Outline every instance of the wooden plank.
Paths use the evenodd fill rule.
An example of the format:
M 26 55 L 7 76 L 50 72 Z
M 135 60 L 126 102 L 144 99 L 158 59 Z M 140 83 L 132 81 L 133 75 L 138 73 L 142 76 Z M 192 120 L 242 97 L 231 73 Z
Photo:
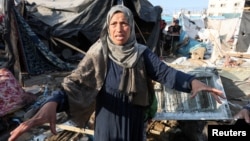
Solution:
M 89 129 L 79 128 L 74 126 L 62 124 L 56 124 L 56 127 L 61 129 L 75 132 L 80 133 L 91 135 L 94 135 L 94 130 Z M 47 123 L 43 125 L 47 126 L 51 126 Z
M 228 52 L 227 55 L 240 58 L 245 58 L 250 59 L 250 54 L 246 53 L 236 52 Z

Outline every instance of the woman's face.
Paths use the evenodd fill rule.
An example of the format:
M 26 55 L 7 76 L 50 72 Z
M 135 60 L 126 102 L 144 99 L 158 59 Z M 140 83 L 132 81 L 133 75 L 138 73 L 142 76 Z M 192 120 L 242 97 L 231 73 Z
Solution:
M 111 18 L 109 26 L 109 33 L 110 37 L 114 44 L 119 45 L 124 45 L 127 41 L 129 39 L 130 33 L 131 29 L 130 31 L 130 25 L 129 27 L 128 21 L 125 16 L 122 12 L 117 12 L 119 13 L 115 13 Z

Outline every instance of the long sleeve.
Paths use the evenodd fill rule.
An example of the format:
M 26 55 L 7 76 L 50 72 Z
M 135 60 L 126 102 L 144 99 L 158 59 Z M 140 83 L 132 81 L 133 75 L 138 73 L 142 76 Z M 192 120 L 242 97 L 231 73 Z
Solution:
M 191 81 L 195 78 L 194 76 L 183 72 L 179 70 L 173 68 L 169 66 L 165 63 L 160 60 L 158 56 L 151 51 L 152 50 L 147 49 L 144 53 L 144 58 L 146 65 L 146 69 L 148 74 L 151 78 L 152 79 L 168 87 L 169 88 L 184 92 L 190 92 L 191 90 Z
M 67 98 L 64 92 L 60 90 L 55 90 L 57 91 L 53 91 L 50 97 L 48 97 L 45 103 L 50 102 L 57 102 L 58 106 L 57 108 L 57 112 L 67 111 L 69 107 Z
M 64 78 L 62 84 L 61 83 L 62 88 L 64 91 L 68 101 L 69 108 L 68 112 L 71 117 L 72 121 L 76 123 L 79 127 L 85 126 L 89 118 L 94 111 L 95 109 L 96 97 L 103 85 L 106 73 L 107 63 L 107 56 L 105 52 L 105 49 L 103 48 L 100 40 L 99 39 L 96 43 L 91 46 L 83 59 L 78 65 L 76 69 L 71 72 L 71 74 Z
M 247 109 L 250 113 L 250 103 L 246 104 L 248 105 L 243 106 L 243 109 Z

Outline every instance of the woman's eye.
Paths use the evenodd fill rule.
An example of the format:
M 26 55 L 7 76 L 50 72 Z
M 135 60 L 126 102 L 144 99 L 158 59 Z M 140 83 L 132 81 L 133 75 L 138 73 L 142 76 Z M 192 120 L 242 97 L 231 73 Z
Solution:
M 124 23 L 126 22 L 122 23 L 122 26 L 128 26 L 128 23 Z
M 111 23 L 110 26 L 115 27 L 119 25 L 123 27 L 129 26 L 128 25 L 128 23 L 124 22 L 119 22 L 121 23 L 115 22 L 113 23 Z

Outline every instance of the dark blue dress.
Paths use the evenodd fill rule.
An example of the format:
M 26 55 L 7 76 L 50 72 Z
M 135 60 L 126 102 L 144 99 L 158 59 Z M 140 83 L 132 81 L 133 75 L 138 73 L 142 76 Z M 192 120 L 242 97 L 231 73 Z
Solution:
M 95 138 L 94 136 L 95 141 L 143 141 L 144 125 L 144 107 L 133 105 L 128 102 L 128 98 L 125 94 L 119 93 L 118 89 L 123 69 L 123 68 L 115 63 L 110 59 L 108 65 L 108 70 L 105 82 L 103 87 L 97 97 L 96 114 Z M 172 88 L 176 88 L 184 91 L 188 91 L 189 87 L 189 81 L 192 77 L 184 74 L 166 66 L 159 58 L 148 49 L 143 53 L 146 66 L 146 70 L 149 76 L 153 79 L 167 85 Z M 183 77 L 180 76 L 182 81 L 177 81 L 177 75 L 182 75 Z M 180 87 L 185 86 L 187 87 Z
M 96 100 L 96 110 L 95 131 L 94 140 L 97 141 L 143 141 L 144 127 L 145 119 L 144 115 L 145 107 L 134 105 L 128 102 L 128 97 L 124 94 L 119 92 L 118 89 L 120 81 L 122 74 L 123 68 L 111 60 L 108 60 L 108 69 L 107 74 L 104 85 L 101 90 L 98 94 Z M 157 81 L 170 88 L 185 92 L 190 92 L 190 82 L 195 77 L 176 70 L 168 66 L 163 62 L 159 58 L 156 54 L 153 53 L 150 49 L 146 49 L 143 54 L 147 75 L 153 80 Z M 54 97 L 47 101 L 55 101 L 59 103 L 60 111 L 66 107 L 67 103 L 63 103 L 58 101 L 68 101 L 66 100 L 62 100 L 66 97 L 64 93 L 58 92 L 58 94 L 52 96 Z

